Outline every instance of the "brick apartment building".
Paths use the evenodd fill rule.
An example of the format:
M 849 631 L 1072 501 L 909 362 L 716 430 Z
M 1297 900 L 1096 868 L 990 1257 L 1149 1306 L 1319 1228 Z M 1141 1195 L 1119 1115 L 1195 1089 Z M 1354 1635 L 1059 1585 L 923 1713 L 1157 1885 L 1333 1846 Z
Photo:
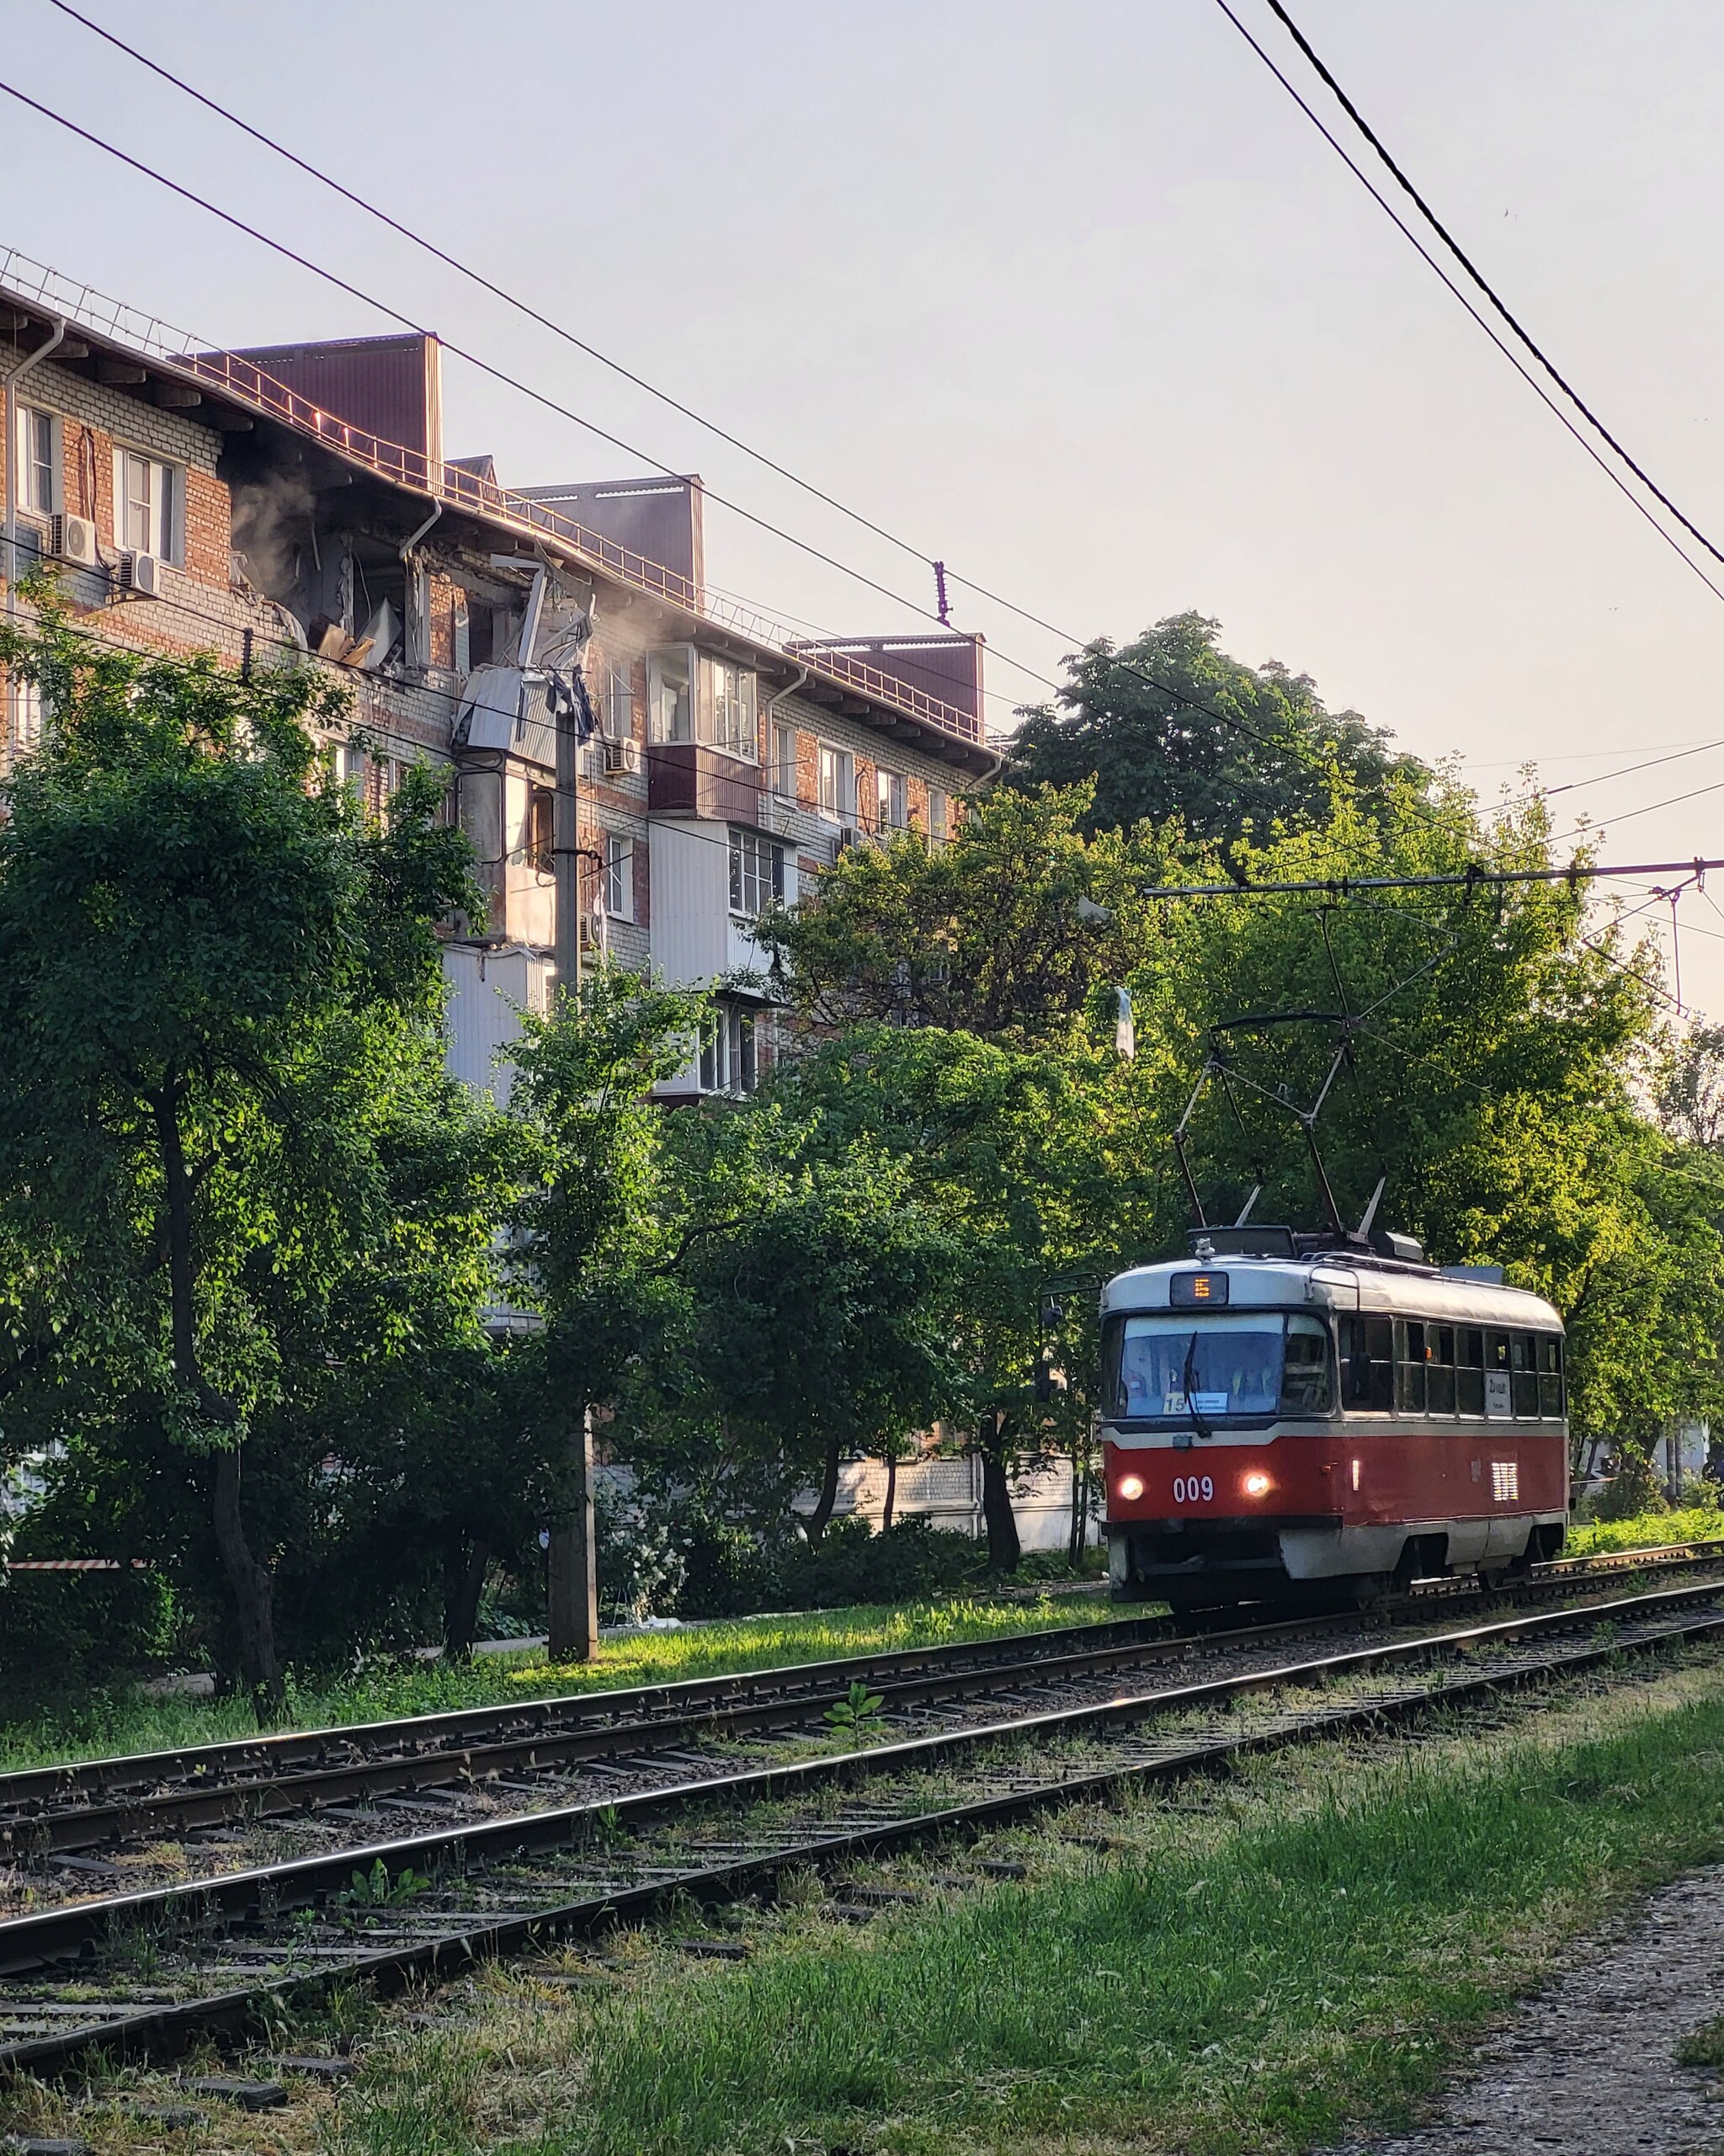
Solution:
M 707 590 L 698 478 L 503 487 L 487 456 L 444 456 L 439 345 L 419 335 L 213 353 L 17 255 L 0 253 L 0 358 L 10 450 L 6 514 L 23 573 L 43 559 L 56 567 L 77 628 L 140 649 L 214 652 L 230 665 L 314 664 L 353 691 L 352 727 L 333 747 L 340 769 L 380 813 L 407 765 L 422 759 L 448 774 L 451 810 L 473 843 L 491 908 L 482 933 L 466 924 L 446 946 L 450 1067 L 472 1083 L 507 1085 L 496 1057 L 550 988 L 554 893 L 550 835 L 556 725 L 577 727 L 583 942 L 679 983 L 721 984 L 720 1015 L 672 1094 L 747 1089 L 772 1050 L 771 1004 L 751 925 L 767 902 L 795 897 L 845 846 L 906 828 L 943 838 L 955 795 L 994 768 L 983 722 L 982 641 L 955 634 L 822 641 L 795 639 Z M 4 755 L 29 754 L 42 723 L 29 691 L 15 682 L 6 690 Z

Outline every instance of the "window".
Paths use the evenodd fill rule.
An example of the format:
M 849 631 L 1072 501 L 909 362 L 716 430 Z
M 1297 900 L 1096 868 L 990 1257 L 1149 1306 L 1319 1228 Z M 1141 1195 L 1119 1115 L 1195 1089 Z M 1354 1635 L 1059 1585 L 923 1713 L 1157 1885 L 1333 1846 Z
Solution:
M 1426 1327 L 1419 1321 L 1397 1321 L 1395 1326 L 1397 1352 L 1396 1387 L 1396 1407 L 1398 1412 L 1423 1415 L 1427 1404 Z
M 774 793 L 786 800 L 795 801 L 798 791 L 796 729 L 790 726 L 774 723 L 772 732 L 772 784 Z
M 732 912 L 757 918 L 770 902 L 783 900 L 785 886 L 785 849 L 755 832 L 732 828 L 730 833 L 730 903 Z
M 1232 1416 L 1273 1417 L 1283 1387 L 1284 1328 L 1279 1312 L 1265 1312 L 1208 1314 L 1195 1321 L 1189 1314 L 1147 1314 L 1110 1321 L 1104 1346 L 1104 1396 L 1112 1413 L 1129 1419 L 1212 1419 Z
M 850 753 L 822 743 L 818 752 L 819 807 L 825 814 L 839 822 L 854 821 L 855 801 L 854 759 Z
M 60 505 L 56 446 L 57 423 L 52 414 L 20 405 L 15 410 L 16 452 L 20 509 L 46 517 L 56 512 Z
M 943 790 L 930 786 L 928 794 L 928 835 L 933 841 L 942 842 L 947 838 L 949 830 L 949 797 Z
M 1456 1377 L 1457 1413 L 1481 1418 L 1485 1413 L 1484 1334 L 1481 1329 L 1461 1328 L 1456 1331 Z
M 902 829 L 905 825 L 905 780 L 902 775 L 879 769 L 876 772 L 876 791 L 878 828 L 883 831 Z
M 1452 1415 L 1456 1412 L 1455 1330 L 1449 1327 L 1429 1326 L 1426 1327 L 1428 1412 L 1434 1415 Z
M 607 915 L 613 920 L 631 921 L 634 918 L 634 841 L 630 838 L 608 832 L 604 840 L 604 905 Z
M 526 818 L 523 837 L 523 851 L 528 864 L 540 875 L 551 875 L 555 870 L 554 841 L 555 793 L 552 788 L 534 785 L 529 789 Z
M 24 754 L 40 747 L 43 731 L 43 705 L 40 684 L 14 678 L 9 686 L 7 700 L 9 708 L 8 737 L 12 754 Z
M 1564 1412 L 1562 1362 L 1563 1341 L 1559 1335 L 1536 1336 L 1540 1416 L 1549 1419 L 1560 1419 Z
M 656 743 L 689 743 L 694 739 L 689 657 L 686 648 L 654 653 L 649 668 L 650 702 L 650 739 Z
M 1389 1318 L 1344 1316 L 1340 1320 L 1340 1351 L 1342 1364 L 1344 1406 L 1351 1408 L 1385 1411 L 1391 1408 L 1394 1397 L 1394 1365 L 1395 1327 Z
M 1518 1334 L 1511 1336 L 1510 1345 L 1512 1394 L 1514 1411 L 1516 1419 L 1537 1419 L 1540 1413 L 1540 1397 L 1536 1355 L 1539 1343 L 1535 1336 Z
M 116 448 L 114 454 L 114 536 L 116 546 L 134 551 L 150 553 L 177 564 L 183 559 L 180 538 L 184 475 L 180 468 L 136 451 Z
M 700 738 L 716 748 L 752 762 L 758 760 L 756 714 L 756 678 L 753 673 L 725 661 L 703 657 L 701 663 L 702 704 Z
M 1508 1334 L 1492 1330 L 1485 1334 L 1485 1413 L 1491 1419 L 1508 1419 L 1514 1413 L 1512 1385 L 1511 1340 Z
M 634 722 L 634 697 L 630 676 L 613 668 L 609 673 L 606 690 L 606 724 L 608 732 L 614 739 L 632 738 Z
M 1281 1397 L 1282 1413 L 1293 1416 L 1328 1415 L 1332 1405 L 1328 1333 L 1321 1321 L 1301 1314 L 1288 1318 Z
M 720 1006 L 700 1026 L 699 1058 L 700 1085 L 703 1093 L 753 1092 L 758 1078 L 753 1016 L 735 1007 Z

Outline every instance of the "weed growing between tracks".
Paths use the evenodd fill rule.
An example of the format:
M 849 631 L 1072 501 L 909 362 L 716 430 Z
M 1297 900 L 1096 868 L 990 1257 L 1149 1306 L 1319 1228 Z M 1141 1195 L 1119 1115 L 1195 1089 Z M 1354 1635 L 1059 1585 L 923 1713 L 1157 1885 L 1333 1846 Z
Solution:
M 1559 1703 L 1499 1705 L 1491 1733 L 1474 1715 L 1417 1738 L 1264 1757 L 1232 1780 L 1062 1823 L 1117 1845 L 1103 1855 L 1044 1829 L 1019 1829 L 992 1845 L 1030 1865 L 1030 1881 L 881 1917 L 862 1938 L 806 1915 L 778 1918 L 781 1944 L 745 1967 L 706 1974 L 653 1956 L 644 1981 L 580 2007 L 582 2068 L 563 2122 L 524 2143 L 565 2156 L 843 2148 L 916 2156 L 962 2150 L 1108 2144 L 1214 2153 L 1306 2147 L 1354 2124 L 1399 2120 L 1493 2013 L 1546 1973 L 1562 1945 L 1642 1889 L 1724 1851 L 1724 1668 L 1711 1655 L 1674 1674 L 1625 1673 L 1566 1687 Z M 358 2106 L 347 2115 L 341 2147 L 355 2153 L 409 2144 L 372 2137 Z M 941 1866 L 892 1866 L 905 1885 Z
M 875 1605 L 729 1621 L 604 1642 L 593 1665 L 553 1664 L 540 1649 L 482 1655 L 465 1665 L 407 1658 L 376 1660 L 348 1680 L 320 1685 L 291 1682 L 279 1727 L 317 1727 L 720 1674 L 851 1655 L 1021 1634 L 1104 1620 L 1115 1615 L 1104 1600 L 1046 1596 L 1027 1602 L 969 1599 L 897 1606 Z M 257 1733 L 250 1706 L 244 1701 L 154 1696 L 133 1688 L 95 1696 L 62 1715 L 0 1727 L 0 1770 L 248 1737 Z

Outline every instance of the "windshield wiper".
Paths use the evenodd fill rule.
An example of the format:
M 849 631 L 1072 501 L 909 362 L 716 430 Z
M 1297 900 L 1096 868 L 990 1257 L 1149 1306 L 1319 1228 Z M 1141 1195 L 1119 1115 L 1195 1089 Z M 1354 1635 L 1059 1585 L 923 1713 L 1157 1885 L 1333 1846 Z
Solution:
M 1195 1345 L 1197 1335 L 1195 1329 L 1189 1339 L 1182 1373 L 1186 1408 L 1196 1435 L 1206 1440 L 1213 1435 L 1212 1427 L 1195 1408 L 1194 1390 Z

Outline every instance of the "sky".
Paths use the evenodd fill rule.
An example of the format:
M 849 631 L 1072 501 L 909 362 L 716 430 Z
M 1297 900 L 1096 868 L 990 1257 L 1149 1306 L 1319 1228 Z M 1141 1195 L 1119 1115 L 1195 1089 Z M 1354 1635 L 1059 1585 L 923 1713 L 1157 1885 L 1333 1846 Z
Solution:
M 1487 801 L 1538 764 L 1562 834 L 1590 817 L 1611 862 L 1724 854 L 1724 721 L 1713 707 L 1724 604 L 1659 540 L 1471 322 L 1210 0 L 870 0 L 870 6 L 521 0 L 490 10 L 439 0 L 301 0 L 285 15 L 205 0 L 78 0 L 85 12 L 595 345 L 950 568 L 1054 626 L 1040 629 L 955 583 L 955 622 L 988 637 L 992 726 L 1041 696 L 1076 643 L 1197 607 L 1242 660 L 1280 659 L 1428 759 L 1455 755 Z M 1523 322 L 1664 490 L 1724 546 L 1724 10 L 1689 0 L 1290 0 L 1313 44 Z M 391 235 L 40 0 L 0 0 L 0 77 L 622 439 L 631 455 L 450 358 L 444 383 L 449 453 L 492 450 L 506 485 L 682 470 L 857 576 L 709 503 L 708 580 L 780 622 L 853 634 L 916 629 L 934 598 L 926 566 L 808 497 Z M 390 319 L 0 98 L 0 242 L 219 345 L 375 333 Z M 1724 1019 L 1724 875 L 1679 906 L 1684 999 Z M 1261 0 L 1232 3 L 1327 119 L 1343 123 Z M 1713 742 L 1659 768 L 1580 783 Z

